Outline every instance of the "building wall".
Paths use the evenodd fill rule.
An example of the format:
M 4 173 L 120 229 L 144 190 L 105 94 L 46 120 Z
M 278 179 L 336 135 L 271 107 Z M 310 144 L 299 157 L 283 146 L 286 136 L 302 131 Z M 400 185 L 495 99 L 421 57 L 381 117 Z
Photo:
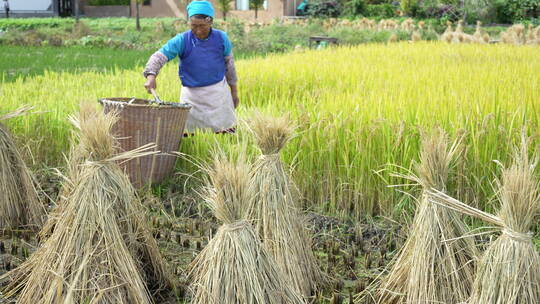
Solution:
M 179 0 L 151 0 L 150 5 L 139 5 L 140 17 L 177 17 L 181 18 L 187 16 L 185 6 L 181 4 Z M 131 12 L 132 16 L 136 16 L 136 4 L 135 0 L 131 0 Z
M 151 0 L 151 5 L 140 5 L 140 15 L 143 17 L 177 17 L 181 18 L 186 17 L 187 13 L 186 12 L 185 5 L 178 0 Z M 260 9 L 258 12 L 258 16 L 257 21 L 269 21 L 275 18 L 280 18 L 290 12 L 290 8 L 284 6 L 284 3 L 288 4 L 289 0 L 266 0 L 268 1 L 266 9 Z M 254 14 L 253 10 L 242 11 L 232 9 L 227 16 L 236 17 L 248 20 L 255 20 Z M 219 9 L 215 0 L 211 0 L 215 9 L 217 18 L 221 18 L 224 16 Z M 135 16 L 135 0 L 132 0 L 131 10 L 132 16 Z M 235 8 L 235 2 L 233 0 L 232 7 Z
M 129 6 L 83 6 L 83 14 L 87 17 L 122 17 L 129 16 L 130 10 Z
M 10 0 L 8 1 L 10 8 L 10 10 L 15 11 L 52 11 L 53 9 L 52 0 L 23 0 L 25 1 L 17 0 Z M 3 1 L 0 2 L 3 3 Z
M 246 20 L 262 22 L 270 21 L 276 18 L 281 18 L 284 14 L 284 8 L 282 0 L 268 0 L 266 9 L 262 8 L 258 10 L 258 15 L 256 20 L 255 17 L 255 10 L 231 10 L 228 14 L 228 16 L 232 16 Z M 219 12 L 217 17 L 222 17 L 221 11 Z
M 10 8 L 10 17 L 43 17 L 52 16 L 56 15 L 55 0 L 8 0 Z M 0 17 L 5 17 L 3 13 L 3 1 L 0 1 L 0 6 L 1 12 Z

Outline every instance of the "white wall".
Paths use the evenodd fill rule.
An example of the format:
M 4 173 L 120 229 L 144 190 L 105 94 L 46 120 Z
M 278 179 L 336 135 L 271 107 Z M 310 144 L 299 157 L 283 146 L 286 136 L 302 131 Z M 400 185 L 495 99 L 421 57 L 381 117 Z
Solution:
M 51 10 L 51 12 L 53 8 L 52 5 L 52 1 L 54 0 L 8 0 L 10 7 L 12 11 L 42 11 Z M 1 0 L 0 3 L 4 3 Z

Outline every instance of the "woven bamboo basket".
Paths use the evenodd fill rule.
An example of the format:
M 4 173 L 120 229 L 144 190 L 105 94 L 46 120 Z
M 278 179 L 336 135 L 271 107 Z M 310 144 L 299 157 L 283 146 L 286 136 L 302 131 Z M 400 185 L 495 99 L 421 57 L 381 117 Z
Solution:
M 174 169 L 177 156 L 170 153 L 179 150 L 184 128 L 191 108 L 190 104 L 174 103 L 169 103 L 158 105 L 149 100 L 130 98 L 103 98 L 98 101 L 103 105 L 105 113 L 116 110 L 120 118 L 113 128 L 114 135 L 119 139 L 121 151 L 129 151 L 149 143 L 157 144 L 156 150 L 162 153 L 134 159 L 121 164 L 134 186 L 139 188 L 145 185 L 160 182 L 165 178 L 171 175 Z

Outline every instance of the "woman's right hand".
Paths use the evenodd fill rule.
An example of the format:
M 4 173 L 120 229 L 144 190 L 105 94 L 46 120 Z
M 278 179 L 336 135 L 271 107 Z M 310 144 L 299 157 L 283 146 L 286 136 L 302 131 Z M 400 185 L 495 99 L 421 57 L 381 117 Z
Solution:
M 148 93 L 151 93 L 151 89 L 156 89 L 156 76 L 154 75 L 148 75 L 146 79 L 148 79 L 147 80 L 144 85 L 145 88 L 147 89 Z

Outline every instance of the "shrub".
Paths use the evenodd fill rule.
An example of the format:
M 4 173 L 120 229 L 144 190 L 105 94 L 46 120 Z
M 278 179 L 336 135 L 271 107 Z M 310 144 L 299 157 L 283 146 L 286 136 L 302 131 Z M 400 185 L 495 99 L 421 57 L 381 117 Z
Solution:
M 365 15 L 368 16 L 372 17 L 391 18 L 396 16 L 396 9 L 393 5 L 389 4 L 376 4 L 374 5 L 369 5 L 367 6 Z
M 311 3 L 308 9 L 308 15 L 314 17 L 326 18 L 329 17 L 337 17 L 341 15 L 342 9 L 341 4 L 337 1 L 323 1 L 319 2 Z
M 391 4 L 396 0 L 365 0 L 366 4 L 370 5 L 385 4 Z
M 495 9 L 497 17 L 498 22 L 506 23 L 510 23 L 522 21 L 527 19 L 538 18 L 540 15 L 540 0 L 495 0 Z
M 401 0 L 400 5 L 401 3 L 401 8 L 405 14 L 412 16 L 415 10 L 417 10 L 418 4 L 417 0 Z
M 443 25 L 447 21 L 455 21 L 459 20 L 462 16 L 462 11 L 460 11 L 459 7 L 455 5 L 447 4 L 429 4 L 431 5 L 421 6 L 416 8 L 414 16 L 420 18 L 430 18 L 439 19 Z
M 366 5 L 365 0 L 351 0 L 347 2 L 346 2 L 344 7 L 343 14 L 345 16 L 354 16 L 365 15 L 366 9 Z

